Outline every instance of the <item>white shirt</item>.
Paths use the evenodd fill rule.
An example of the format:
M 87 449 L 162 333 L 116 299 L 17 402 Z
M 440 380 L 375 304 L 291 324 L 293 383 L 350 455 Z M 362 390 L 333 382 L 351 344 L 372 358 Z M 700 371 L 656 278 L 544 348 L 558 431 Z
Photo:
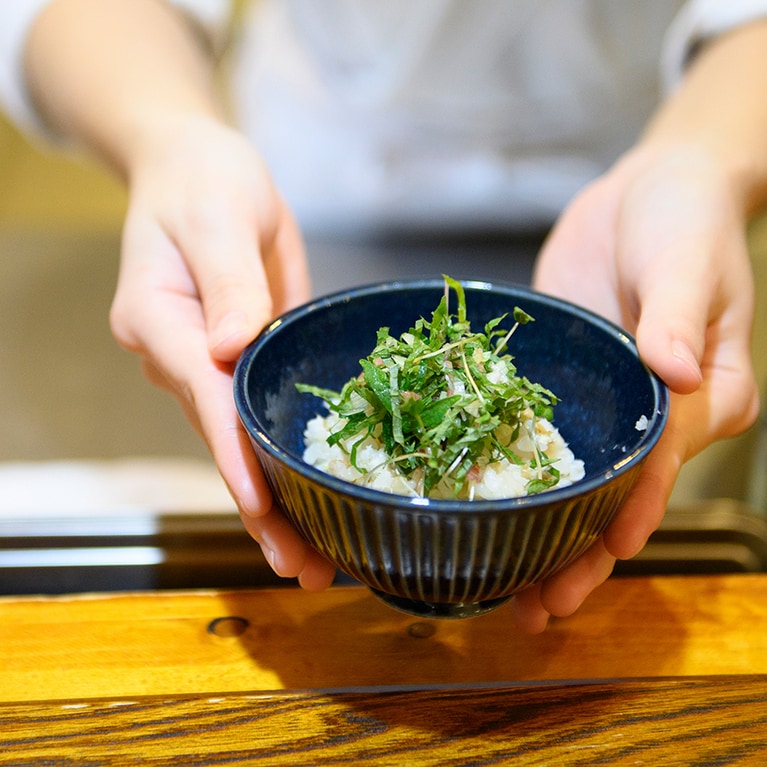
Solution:
M 688 55 L 696 43 L 767 12 L 767 0 L 495 0 L 262 0 L 251 5 L 234 58 L 233 90 L 237 121 L 264 155 L 278 185 L 307 231 L 391 227 L 422 229 L 533 229 L 550 223 L 578 190 L 606 169 L 636 138 L 659 100 L 681 77 Z M 36 118 L 24 89 L 19 60 L 27 27 L 44 0 L 6 3 L 0 23 L 0 95 L 10 115 L 22 125 L 34 126 Z M 177 0 L 210 26 L 226 16 L 227 3 L 220 0 Z

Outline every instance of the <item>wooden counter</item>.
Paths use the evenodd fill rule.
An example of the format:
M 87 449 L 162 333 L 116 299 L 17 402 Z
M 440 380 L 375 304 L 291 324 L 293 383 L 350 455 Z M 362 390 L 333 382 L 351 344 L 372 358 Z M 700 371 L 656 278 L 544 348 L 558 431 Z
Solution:
M 338 587 L 318 595 L 290 589 L 214 592 L 185 592 L 0 600 L 0 764 L 185 764 L 416 765 L 510 764 L 767 764 L 767 575 L 611 579 L 573 617 L 554 621 L 546 634 L 534 637 L 518 634 L 504 609 L 466 621 L 425 622 L 391 610 L 359 587 Z

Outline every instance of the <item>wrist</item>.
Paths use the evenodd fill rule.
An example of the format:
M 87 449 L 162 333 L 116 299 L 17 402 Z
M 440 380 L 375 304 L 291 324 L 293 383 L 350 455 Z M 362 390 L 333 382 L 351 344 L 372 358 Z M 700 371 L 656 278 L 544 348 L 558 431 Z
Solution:
M 207 145 L 207 137 L 211 134 L 228 128 L 213 107 L 201 106 L 170 109 L 162 108 L 145 110 L 136 114 L 130 122 L 126 121 L 124 128 L 121 132 L 122 140 L 115 133 L 115 164 L 131 186 L 146 172 L 173 163 L 185 163 L 196 152 Z
M 648 126 L 640 142 L 641 146 L 657 153 L 684 152 L 697 155 L 699 159 L 714 168 L 730 189 L 743 215 L 749 217 L 767 204 L 767 101 L 762 97 L 767 89 L 767 20 L 759 20 L 744 25 L 707 43 L 690 63 L 683 81 L 660 108 Z
M 693 173 L 704 182 L 719 189 L 729 197 L 737 211 L 746 221 L 767 205 L 767 149 L 751 151 L 745 144 L 692 133 L 687 136 L 663 135 L 650 131 L 628 155 L 634 162 L 668 167 L 670 172 Z
M 167 126 L 184 115 L 216 116 L 219 111 L 215 94 L 212 63 L 207 51 L 185 18 L 172 4 L 153 0 L 60 0 L 49 4 L 40 13 L 29 31 L 24 52 L 24 76 L 35 106 L 42 119 L 53 132 L 98 154 L 123 176 L 128 176 L 136 158 L 165 133 Z

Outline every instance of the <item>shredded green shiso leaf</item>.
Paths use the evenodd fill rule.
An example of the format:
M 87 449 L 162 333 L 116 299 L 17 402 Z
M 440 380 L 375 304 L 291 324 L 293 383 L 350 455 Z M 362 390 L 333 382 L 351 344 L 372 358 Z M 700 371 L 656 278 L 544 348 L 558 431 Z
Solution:
M 461 283 L 445 275 L 445 292 L 429 321 L 422 318 L 398 338 L 391 337 L 388 326 L 379 329 L 374 350 L 361 362 L 361 373 L 347 382 L 339 392 L 299 383 L 298 390 L 319 397 L 339 416 L 341 427 L 329 435 L 327 443 L 341 446 L 358 472 L 366 472 L 356 464 L 356 449 L 369 435 L 381 442 L 391 463 L 407 478 L 417 477 L 423 495 L 428 497 L 437 486 L 450 486 L 452 497 L 458 498 L 473 468 L 506 458 L 517 465 L 525 463 L 511 447 L 523 428 L 529 428 L 534 445 L 535 418 L 552 419 L 557 397 L 545 387 L 518 374 L 506 347 L 517 328 L 535 319 L 517 306 L 512 313 L 513 324 L 508 331 L 500 328 L 508 314 L 489 321 L 482 332 L 472 332 L 467 316 L 465 294 Z M 528 494 L 539 493 L 556 485 L 560 475 L 544 452 L 536 448 L 529 463 L 534 472 L 526 488 Z M 448 310 L 451 289 L 457 301 L 455 315 Z

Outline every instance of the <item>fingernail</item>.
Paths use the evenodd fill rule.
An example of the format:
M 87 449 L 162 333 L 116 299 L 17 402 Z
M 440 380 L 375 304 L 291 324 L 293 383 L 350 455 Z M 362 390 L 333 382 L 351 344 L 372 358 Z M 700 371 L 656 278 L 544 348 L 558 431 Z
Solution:
M 259 545 L 261 549 L 263 554 L 269 565 L 274 572 L 279 575 L 275 567 L 276 557 L 276 553 L 263 539 L 259 540 Z
M 686 365 L 691 371 L 695 373 L 698 378 L 702 378 L 702 375 L 699 364 L 688 345 L 681 341 L 677 340 L 672 342 L 672 353 L 675 357 Z
M 284 562 L 278 554 L 278 547 L 274 546 L 268 535 L 262 531 L 258 541 L 264 555 L 269 565 L 276 575 L 283 577 L 288 577 L 293 574 L 287 572 L 284 568 Z
M 246 332 L 248 323 L 247 317 L 245 313 L 241 311 L 233 311 L 226 315 L 218 322 L 212 335 L 212 347 L 214 350 L 223 345 L 230 339 Z

